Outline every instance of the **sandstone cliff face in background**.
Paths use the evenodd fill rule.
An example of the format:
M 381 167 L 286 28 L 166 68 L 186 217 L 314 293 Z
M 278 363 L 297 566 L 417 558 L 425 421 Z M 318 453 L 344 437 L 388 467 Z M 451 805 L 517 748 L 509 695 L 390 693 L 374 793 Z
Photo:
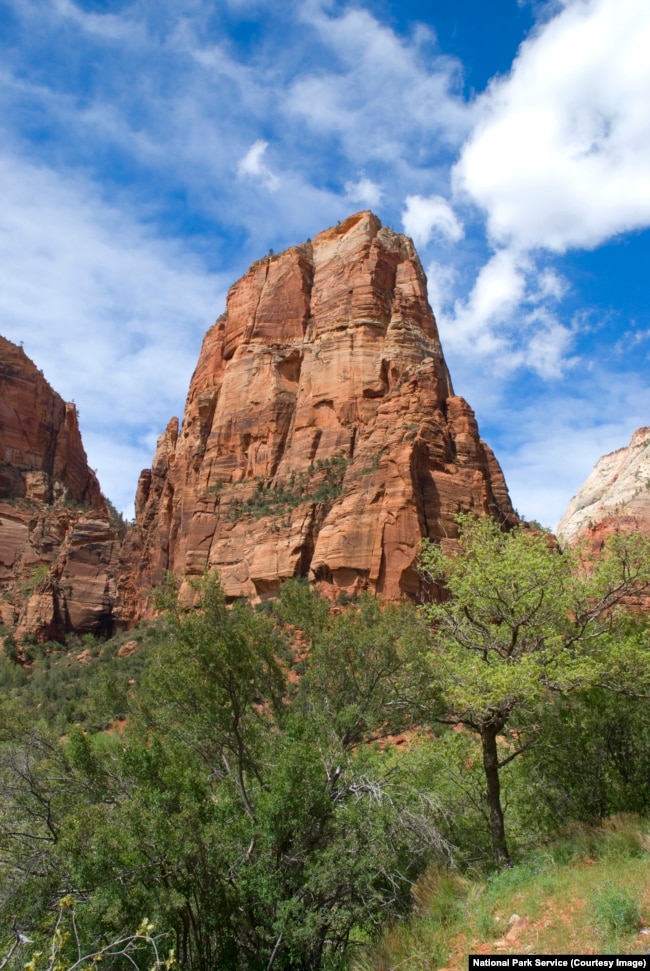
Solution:
M 108 626 L 116 592 L 115 571 L 118 563 L 119 533 L 111 526 L 107 506 L 94 473 L 89 469 L 78 426 L 76 407 L 63 401 L 20 348 L 0 336 L 0 618 L 3 624 L 17 628 L 19 637 L 28 633 L 42 640 L 62 636 L 67 630 L 96 631 Z
M 259 261 L 230 290 L 225 313 L 207 333 L 189 392 L 181 427 L 174 418 L 159 441 L 152 467 L 141 474 L 136 501 L 136 522 L 123 546 L 122 617 L 133 620 L 150 612 L 150 592 L 169 569 L 186 580 L 217 567 L 228 597 L 264 595 L 275 590 L 282 579 L 302 574 L 347 591 L 365 588 L 389 598 L 418 593 L 417 556 L 424 535 L 448 543 L 456 536 L 455 515 L 466 510 L 507 523 L 517 522 L 501 471 L 490 449 L 481 441 L 474 415 L 465 401 L 454 395 L 426 292 L 426 279 L 411 240 L 386 228 L 368 211 L 318 235 L 313 241 Z
M 566 512 L 558 526 L 557 533 L 561 540 L 570 544 L 583 540 L 600 542 L 613 533 L 638 531 L 650 536 L 650 428 L 644 426 L 635 432 L 629 445 L 599 459 L 588 479 L 570 503 Z

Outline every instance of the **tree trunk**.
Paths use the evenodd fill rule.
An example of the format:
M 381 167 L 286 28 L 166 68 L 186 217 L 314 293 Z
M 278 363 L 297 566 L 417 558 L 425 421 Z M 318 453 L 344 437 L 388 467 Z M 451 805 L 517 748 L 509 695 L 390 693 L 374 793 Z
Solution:
M 487 789 L 487 799 L 489 814 L 489 825 L 496 865 L 500 868 L 511 866 L 511 860 L 506 843 L 503 810 L 501 803 L 498 756 L 496 740 L 498 731 L 494 726 L 486 726 L 481 731 L 482 750 Z

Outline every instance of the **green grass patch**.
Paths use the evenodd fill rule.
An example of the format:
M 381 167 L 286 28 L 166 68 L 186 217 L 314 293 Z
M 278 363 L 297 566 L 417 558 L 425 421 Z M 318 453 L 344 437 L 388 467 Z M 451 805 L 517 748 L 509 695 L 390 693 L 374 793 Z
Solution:
M 591 905 L 594 923 L 601 936 L 617 938 L 635 933 L 641 925 L 641 909 L 637 895 L 628 889 L 608 881 L 594 893 Z
M 236 521 L 246 515 L 255 519 L 280 516 L 305 503 L 330 504 L 342 493 L 344 476 L 350 460 L 341 454 L 326 460 L 319 460 L 304 473 L 292 474 L 288 480 L 272 486 L 265 486 L 262 480 L 258 481 L 253 492 L 245 499 L 234 498 L 229 502 L 225 517 L 226 521 Z M 239 485 L 248 485 L 247 481 Z
M 558 841 L 541 848 L 507 871 L 464 877 L 453 871 L 429 870 L 414 888 L 415 914 L 389 929 L 376 946 L 369 947 L 350 964 L 355 971 L 387 971 L 390 967 L 402 971 L 422 971 L 433 968 L 466 969 L 468 953 L 584 953 L 646 953 L 649 937 L 639 935 L 642 928 L 650 926 L 650 820 L 633 816 L 616 816 L 598 826 L 575 825 Z

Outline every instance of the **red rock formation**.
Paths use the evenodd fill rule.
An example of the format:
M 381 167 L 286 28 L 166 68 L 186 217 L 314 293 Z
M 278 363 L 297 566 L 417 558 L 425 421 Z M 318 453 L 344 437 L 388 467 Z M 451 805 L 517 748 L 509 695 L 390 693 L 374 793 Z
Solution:
M 226 312 L 207 333 L 188 395 L 182 426 L 174 418 L 159 441 L 152 467 L 141 474 L 136 501 L 136 521 L 123 550 L 122 615 L 135 619 L 150 611 L 149 591 L 170 570 L 187 579 L 216 566 L 228 596 L 259 595 L 275 590 L 281 579 L 304 574 L 346 590 L 364 587 L 390 598 L 418 592 L 417 557 L 423 535 L 449 542 L 456 536 L 455 515 L 463 510 L 494 516 L 505 523 L 517 522 L 501 471 L 490 449 L 480 440 L 474 414 L 463 399 L 454 396 L 427 295 L 425 276 L 411 240 L 384 227 L 372 213 L 362 211 L 307 243 L 255 263 L 229 291 Z
M 0 336 L 0 616 L 3 624 L 17 627 L 18 637 L 30 634 L 42 640 L 62 636 L 68 630 L 91 631 L 107 624 L 116 592 L 115 573 L 118 561 L 119 535 L 109 522 L 109 511 L 94 473 L 89 469 L 78 426 L 76 407 L 63 401 L 21 349 Z
M 642 427 L 635 432 L 628 446 L 600 458 L 586 481 L 571 502 L 557 529 L 558 535 L 562 541 L 571 545 L 579 541 L 585 541 L 599 545 L 608 536 L 618 532 L 640 532 L 650 537 L 650 427 Z

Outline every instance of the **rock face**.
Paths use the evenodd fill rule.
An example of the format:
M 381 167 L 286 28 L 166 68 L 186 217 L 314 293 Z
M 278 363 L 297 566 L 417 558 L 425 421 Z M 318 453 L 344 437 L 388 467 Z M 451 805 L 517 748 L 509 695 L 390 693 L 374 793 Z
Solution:
M 650 536 L 650 427 L 642 427 L 635 432 L 628 446 L 602 457 L 597 463 L 589 477 L 571 502 L 557 529 L 558 536 L 566 543 L 573 544 L 579 540 L 600 541 L 613 533 L 638 531 Z
M 76 407 L 63 401 L 21 349 L 0 336 L 0 616 L 2 623 L 17 627 L 19 638 L 28 633 L 42 640 L 61 636 L 68 630 L 93 631 L 109 628 L 116 591 L 116 573 L 120 540 L 118 531 L 111 525 L 109 511 L 94 473 L 89 469 L 78 426 Z
M 366 588 L 388 598 L 418 594 L 416 563 L 422 536 L 452 543 L 456 533 L 454 518 L 462 510 L 492 516 L 508 525 L 517 522 L 501 471 L 489 447 L 480 440 L 474 415 L 465 401 L 454 395 L 426 292 L 426 279 L 411 240 L 386 229 L 371 212 L 362 212 L 302 245 L 254 263 L 229 292 L 226 310 L 206 335 L 188 395 L 182 426 L 173 418 L 159 440 L 152 468 L 141 473 L 136 500 L 136 522 L 123 547 L 122 617 L 135 620 L 151 611 L 150 591 L 170 569 L 185 580 L 217 567 L 228 597 L 264 595 L 274 591 L 282 579 L 302 574 L 347 591 Z

